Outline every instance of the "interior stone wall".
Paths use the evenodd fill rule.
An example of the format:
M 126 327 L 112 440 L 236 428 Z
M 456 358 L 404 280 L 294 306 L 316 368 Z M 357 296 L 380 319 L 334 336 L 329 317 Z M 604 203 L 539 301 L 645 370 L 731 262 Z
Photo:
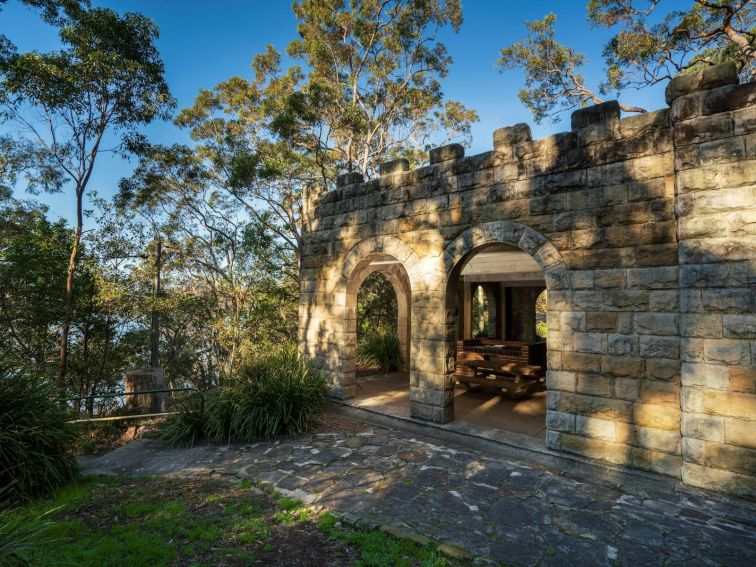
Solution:
M 528 252 L 544 271 L 548 293 L 547 447 L 613 463 L 672 475 L 688 483 L 750 496 L 756 487 L 754 366 L 756 326 L 753 290 L 756 266 L 756 83 L 738 85 L 734 66 L 725 64 L 669 82 L 666 96 L 671 108 L 623 118 L 615 101 L 574 111 L 570 131 L 534 141 L 525 123 L 495 131 L 493 151 L 466 158 L 459 144 L 432 149 L 428 166 L 410 171 L 404 159 L 380 165 L 378 178 L 365 182 L 357 172 L 341 175 L 332 191 L 311 188 L 305 198 L 299 336 L 301 351 L 330 377 L 333 396 L 349 397 L 354 391 L 350 283 L 371 256 L 388 255 L 402 265 L 410 298 L 410 396 L 412 416 L 442 423 L 453 419 L 453 378 L 457 309 L 451 290 L 467 258 L 490 243 L 510 243 Z

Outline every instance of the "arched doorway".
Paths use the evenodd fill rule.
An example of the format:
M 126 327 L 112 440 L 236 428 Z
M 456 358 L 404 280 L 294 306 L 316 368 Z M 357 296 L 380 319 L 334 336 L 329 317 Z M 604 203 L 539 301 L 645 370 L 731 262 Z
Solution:
M 384 410 L 407 414 L 409 405 L 409 388 L 411 305 L 411 288 L 409 276 L 401 262 L 391 254 L 376 252 L 368 255 L 358 262 L 348 278 L 346 289 L 346 333 L 350 339 L 345 346 L 343 365 L 352 375 L 347 377 L 355 384 L 354 404 L 363 407 L 380 407 Z M 385 295 L 389 298 L 377 299 L 374 306 L 391 312 L 367 314 L 366 309 L 370 294 Z M 397 356 L 385 355 L 385 350 L 393 348 L 394 341 L 398 351 Z M 372 318 L 372 324 L 367 324 L 366 317 Z
M 535 231 L 517 223 L 496 222 L 470 229 L 447 247 L 448 277 L 446 291 L 446 307 L 455 340 L 455 359 L 453 376 L 449 379 L 454 385 L 454 420 L 501 432 L 508 438 L 518 437 L 528 444 L 546 445 L 547 383 L 548 368 L 546 328 L 548 324 L 547 288 L 561 289 L 568 281 L 566 268 L 552 245 Z

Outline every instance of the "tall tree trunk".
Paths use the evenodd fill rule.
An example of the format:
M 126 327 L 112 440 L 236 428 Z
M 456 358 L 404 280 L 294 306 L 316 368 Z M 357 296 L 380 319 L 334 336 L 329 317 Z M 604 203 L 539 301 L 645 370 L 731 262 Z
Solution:
M 153 306 L 151 316 L 151 344 L 150 363 L 151 367 L 155 368 L 160 366 L 159 348 L 160 334 L 160 325 L 159 310 L 157 304 L 161 290 L 161 272 L 162 250 L 162 243 L 160 237 L 156 237 L 155 242 L 155 267 L 153 287 Z
M 67 368 L 68 353 L 70 326 L 73 315 L 74 289 L 73 284 L 74 276 L 83 227 L 83 200 L 84 188 L 79 184 L 76 189 L 77 205 L 77 222 L 74 240 L 72 245 L 67 272 L 65 308 L 62 328 L 61 332 L 60 351 L 59 382 L 59 388 L 65 390 L 65 380 Z

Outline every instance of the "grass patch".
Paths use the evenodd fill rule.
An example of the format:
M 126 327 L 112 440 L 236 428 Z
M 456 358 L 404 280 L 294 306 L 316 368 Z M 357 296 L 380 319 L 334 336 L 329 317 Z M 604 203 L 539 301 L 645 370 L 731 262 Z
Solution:
M 439 555 L 432 546 L 422 547 L 377 531 L 366 531 L 344 527 L 339 518 L 303 505 L 299 501 L 259 490 L 248 481 L 230 483 L 212 480 L 187 480 L 160 478 L 129 478 L 89 477 L 56 492 L 52 499 L 33 502 L 8 514 L 14 523 L 40 527 L 27 558 L 32 565 L 123 566 L 213 565 L 234 566 L 257 562 L 268 565 L 401 566 L 442 567 L 459 564 Z

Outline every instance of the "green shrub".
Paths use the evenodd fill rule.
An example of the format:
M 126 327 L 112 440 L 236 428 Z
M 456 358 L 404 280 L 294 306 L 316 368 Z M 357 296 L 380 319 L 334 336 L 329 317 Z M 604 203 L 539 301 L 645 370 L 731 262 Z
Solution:
M 178 412 L 171 416 L 160 424 L 160 437 L 167 444 L 171 446 L 193 446 L 204 437 L 206 426 L 206 416 L 203 399 L 195 393 L 191 393 L 179 398 L 175 403 L 174 410 Z
M 357 347 L 357 360 L 360 365 L 368 367 L 379 367 L 381 370 L 389 372 L 397 370 L 402 366 L 402 358 L 400 341 L 398 335 L 395 331 L 381 331 L 373 333 L 361 338 Z
M 44 521 L 44 516 L 55 511 L 54 509 L 31 521 L 18 511 L 5 508 L 7 500 L 10 496 L 10 486 L 4 489 L 0 489 L 0 566 L 7 567 L 25 566 L 31 564 L 29 558 L 33 549 L 41 543 L 47 543 L 51 541 L 44 537 L 50 526 L 50 522 Z
M 55 389 L 38 381 L 19 376 L 0 376 L 0 486 L 10 486 L 9 500 L 16 501 L 47 495 L 56 488 L 76 478 L 79 471 L 74 451 L 78 433 L 74 426 L 67 423 L 69 417 L 65 406 L 56 400 L 57 393 Z
M 537 336 L 545 339 L 547 336 L 548 331 L 547 322 L 545 321 L 540 321 L 536 322 L 536 331 L 535 331 Z
M 172 444 L 192 445 L 198 440 L 200 428 L 202 437 L 222 442 L 245 441 L 276 436 L 297 434 L 310 428 L 320 417 L 325 407 L 326 380 L 323 374 L 314 370 L 292 349 L 287 348 L 265 357 L 260 356 L 246 365 L 235 375 L 227 379 L 223 385 L 206 394 L 204 411 L 198 413 L 198 408 L 189 405 L 179 406 L 177 415 L 169 417 L 162 427 L 163 439 Z

